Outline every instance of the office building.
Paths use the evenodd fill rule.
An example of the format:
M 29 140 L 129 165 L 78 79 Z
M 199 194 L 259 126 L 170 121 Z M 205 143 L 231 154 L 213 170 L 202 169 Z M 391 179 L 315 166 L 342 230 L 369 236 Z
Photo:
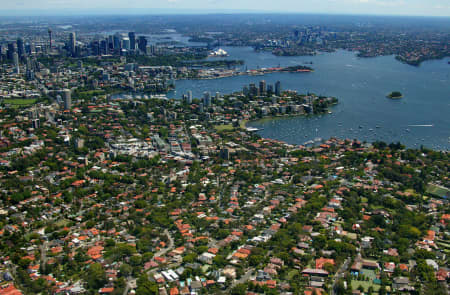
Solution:
M 123 37 L 122 44 L 122 48 L 128 51 L 131 49 L 131 43 L 129 38 L 125 37 L 124 39 Z
M 17 52 L 14 52 L 13 55 L 13 59 L 15 71 L 16 74 L 19 74 L 20 73 L 19 60 L 19 56 Z
M 27 43 L 26 45 L 25 43 L 25 51 L 26 55 L 31 55 L 33 51 L 33 47 L 32 44 Z
M 109 35 L 108 38 L 108 53 L 112 52 L 114 49 L 114 39 L 112 35 Z
M 13 43 L 8 43 L 7 52 L 7 59 L 11 61 L 13 61 L 14 57 L 14 53 L 16 52 L 15 44 Z
M 28 69 L 26 72 L 26 76 L 27 80 L 31 81 L 35 79 L 35 74 L 33 70 Z
M 120 52 L 121 48 L 121 37 L 117 32 L 113 37 L 113 47 L 114 51 L 119 52 Z
M 25 49 L 24 42 L 22 38 L 18 38 L 17 41 L 17 51 L 19 58 L 21 58 L 22 59 L 25 55 Z
M 91 42 L 90 45 L 91 50 L 91 54 L 95 56 L 100 55 L 100 42 L 97 40 L 95 40 Z
M 76 36 L 75 32 L 71 32 L 69 35 L 69 42 L 68 46 L 69 50 L 72 55 L 75 55 L 76 51 Z
M 143 53 L 146 53 L 147 44 L 147 40 L 145 36 L 139 36 L 138 41 L 138 46 L 139 50 Z
M 135 32 L 129 32 L 128 35 L 130 42 L 130 48 L 131 50 L 135 50 L 136 48 L 136 37 Z
M 108 41 L 107 39 L 105 40 L 101 40 L 100 43 L 99 55 L 104 55 L 108 54 L 109 50 Z

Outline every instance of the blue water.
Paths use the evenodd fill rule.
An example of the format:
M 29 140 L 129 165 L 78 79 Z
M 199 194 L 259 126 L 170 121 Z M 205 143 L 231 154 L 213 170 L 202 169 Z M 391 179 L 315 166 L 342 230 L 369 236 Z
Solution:
M 268 84 L 281 80 L 283 89 L 292 89 L 304 93 L 309 92 L 338 97 L 340 103 L 332 109 L 332 114 L 318 117 L 296 117 L 250 122 L 250 126 L 264 129 L 258 133 L 264 137 L 282 140 L 294 144 L 300 144 L 318 137 L 325 139 L 332 137 L 356 139 L 369 142 L 377 140 L 388 142 L 400 142 L 410 147 L 417 147 L 421 145 L 440 150 L 450 150 L 450 71 L 449 58 L 424 62 L 420 67 L 415 67 L 398 62 L 391 56 L 371 58 L 357 58 L 354 53 L 345 51 L 320 54 L 316 56 L 290 57 L 278 57 L 266 52 L 257 53 L 247 47 L 223 47 L 230 55 L 227 59 L 241 59 L 245 61 L 243 68 L 269 67 L 295 65 L 313 61 L 314 73 L 275 73 L 263 76 L 241 76 L 212 80 L 181 80 L 176 82 L 176 91 L 169 93 L 169 97 L 180 97 L 190 89 L 196 97 L 200 97 L 204 91 L 229 93 L 241 90 L 244 85 L 265 79 Z M 393 100 L 386 98 L 387 94 L 395 90 L 401 91 L 405 97 L 400 100 Z M 411 125 L 432 125 L 432 127 L 416 126 Z

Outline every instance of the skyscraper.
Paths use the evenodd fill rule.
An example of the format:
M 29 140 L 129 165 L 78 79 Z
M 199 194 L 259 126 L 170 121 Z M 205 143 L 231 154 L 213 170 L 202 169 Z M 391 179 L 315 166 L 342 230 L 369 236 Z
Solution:
M 243 88 L 243 94 L 246 96 L 250 95 L 249 94 L 249 89 L 247 85 L 246 84 Z
M 281 96 L 282 89 L 281 87 L 281 83 L 282 82 L 278 81 L 275 84 L 275 93 L 277 96 Z
M 128 38 L 123 38 L 122 43 L 122 47 L 123 49 L 130 50 L 131 48 L 131 40 Z
M 91 49 L 92 56 L 93 55 L 101 55 L 100 50 L 100 42 L 97 40 L 93 40 L 95 41 L 92 41 L 90 45 Z
M 121 37 L 117 32 L 113 37 L 113 47 L 116 52 L 120 52 L 121 46 Z
M 190 89 L 187 93 L 187 103 L 190 104 L 191 104 L 193 99 L 192 92 Z
M 7 59 L 11 61 L 14 59 L 14 54 L 16 51 L 15 44 L 13 43 L 8 43 L 7 52 Z
M 25 55 L 25 51 L 24 42 L 22 38 L 18 38 L 17 41 L 17 50 L 19 58 L 23 58 Z
M 76 36 L 75 32 L 71 32 L 69 35 L 69 45 L 68 43 L 69 50 L 72 55 L 75 55 L 76 51 Z
M 211 106 L 211 96 L 210 92 L 204 92 L 203 99 L 203 103 L 205 107 L 207 107 Z
M 249 84 L 249 95 L 255 97 L 255 96 L 259 96 L 259 90 L 254 83 L 250 83 L 252 84 Z
M 17 52 L 14 52 L 13 55 L 13 59 L 15 70 L 15 71 L 18 75 L 20 72 L 19 61 L 19 57 Z
M 146 53 L 147 41 L 146 37 L 144 36 L 139 36 L 138 41 L 138 47 L 141 52 Z
M 63 91 L 64 107 L 65 110 L 69 110 L 71 107 L 71 90 L 69 89 L 64 89 Z
M 259 91 L 260 95 L 265 95 L 266 93 L 266 91 L 267 89 L 265 80 L 261 80 L 263 81 L 260 81 L 259 86 Z
M 51 50 L 52 46 L 52 31 L 49 27 L 48 29 L 49 41 L 49 47 Z
M 130 42 L 130 48 L 131 50 L 135 50 L 136 48 L 136 39 L 135 32 L 129 32 L 128 35 Z
M 112 52 L 114 49 L 114 42 L 113 38 L 114 39 L 112 35 L 109 35 L 108 38 L 108 53 Z
M 105 40 L 101 40 L 100 44 L 100 48 L 99 53 L 101 55 L 105 55 L 107 54 L 109 50 L 108 49 L 108 41 L 107 39 Z

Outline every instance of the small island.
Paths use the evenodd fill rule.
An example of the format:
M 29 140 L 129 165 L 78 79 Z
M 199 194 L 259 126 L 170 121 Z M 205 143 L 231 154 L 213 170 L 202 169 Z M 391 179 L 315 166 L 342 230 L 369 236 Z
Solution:
M 399 99 L 403 98 L 403 96 L 401 92 L 397 91 L 394 91 L 387 95 L 388 98 L 395 99 Z

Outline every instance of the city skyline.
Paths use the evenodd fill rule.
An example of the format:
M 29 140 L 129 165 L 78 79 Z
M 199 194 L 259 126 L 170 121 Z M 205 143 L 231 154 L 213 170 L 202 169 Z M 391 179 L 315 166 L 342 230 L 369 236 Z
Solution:
M 1 0 L 2 7 L 0 15 L 40 15 L 63 14 L 67 15 L 76 14 L 170 14 L 219 13 L 241 13 L 245 12 L 258 13 L 312 13 L 337 14 L 397 15 L 414 16 L 437 16 L 450 17 L 450 4 L 445 0 L 413 0 L 409 1 L 401 0 L 333 0 L 313 1 L 299 0 L 301 1 L 283 0 L 276 2 L 265 0 L 258 1 L 254 0 L 243 1 L 231 0 L 226 2 L 218 0 L 168 0 L 149 3 L 141 0 L 133 0 L 125 2 L 121 0 L 100 0 L 95 2 L 84 0 L 45 0 L 37 2 L 29 0 L 13 1 L 15 2 Z

